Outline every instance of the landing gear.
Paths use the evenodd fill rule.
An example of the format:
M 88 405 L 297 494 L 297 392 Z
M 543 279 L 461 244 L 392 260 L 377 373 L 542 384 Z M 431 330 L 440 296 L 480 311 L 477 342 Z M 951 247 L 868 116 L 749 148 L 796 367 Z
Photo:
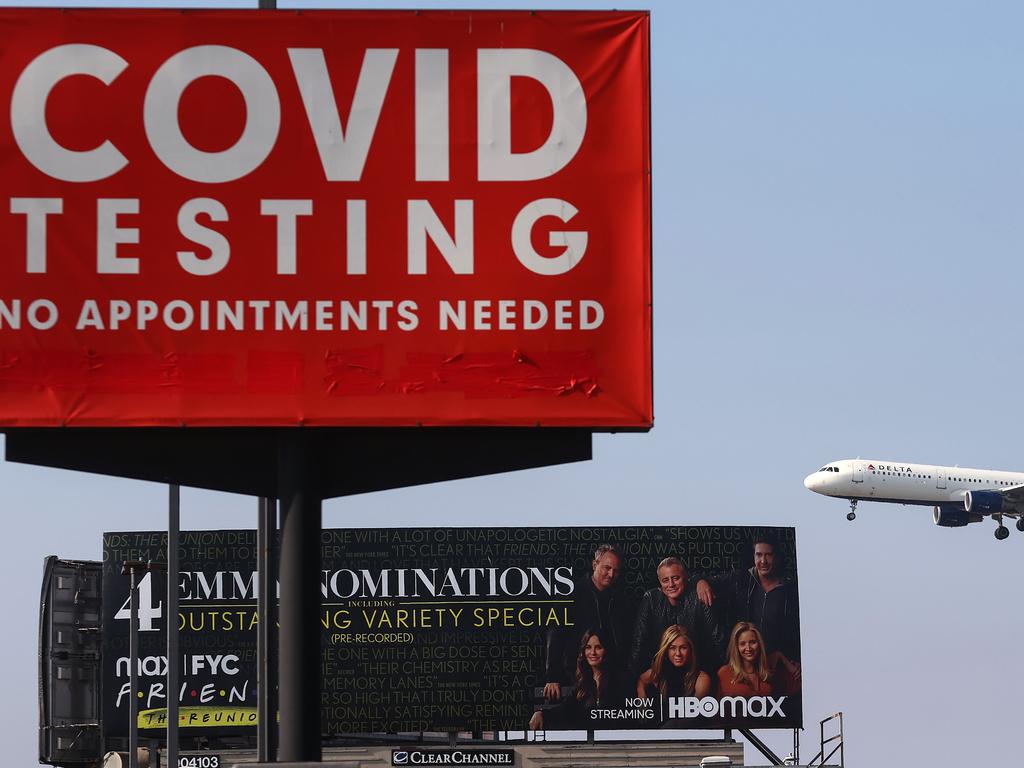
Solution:
M 848 521 L 853 521 L 856 517 L 857 500 L 850 500 L 850 506 L 851 510 L 846 516 Z
M 1024 517 L 1019 517 L 1016 522 L 1015 525 L 1018 531 L 1024 532 Z
M 995 531 L 995 538 L 998 540 L 1002 540 L 1006 539 L 1009 535 L 1009 529 L 1003 525 L 1001 523 Z

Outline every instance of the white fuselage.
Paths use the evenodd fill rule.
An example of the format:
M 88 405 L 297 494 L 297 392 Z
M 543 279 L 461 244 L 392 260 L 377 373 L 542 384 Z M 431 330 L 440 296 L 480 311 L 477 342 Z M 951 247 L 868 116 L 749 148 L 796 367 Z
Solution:
M 1024 473 L 860 459 L 831 462 L 805 478 L 804 484 L 808 489 L 824 495 L 853 500 L 890 502 L 906 504 L 939 505 L 964 501 L 967 491 L 1000 490 L 1024 484 Z

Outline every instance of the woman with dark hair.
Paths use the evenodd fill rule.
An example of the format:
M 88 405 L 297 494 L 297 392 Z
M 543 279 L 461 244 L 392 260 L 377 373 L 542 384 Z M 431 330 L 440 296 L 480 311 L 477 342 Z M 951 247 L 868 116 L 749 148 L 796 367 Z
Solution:
M 610 652 L 604 645 L 597 631 L 592 629 L 583 632 L 576 662 L 574 694 L 554 707 L 536 711 L 531 718 L 529 726 L 531 730 L 566 728 L 593 728 L 596 721 L 592 713 L 596 710 L 619 708 L 623 706 L 626 691 L 619 674 L 615 671 Z
M 642 674 L 637 683 L 637 696 L 644 697 L 658 695 L 672 697 L 691 696 L 704 697 L 711 693 L 711 680 L 708 674 L 700 670 L 696 648 L 686 627 L 674 624 L 665 629 L 661 637 L 658 649 L 654 656 L 651 667 Z
M 735 625 L 730 636 L 727 653 L 728 663 L 717 670 L 720 696 L 740 696 L 745 697 L 770 695 L 773 691 L 771 669 L 761 633 L 754 623 L 742 621 Z

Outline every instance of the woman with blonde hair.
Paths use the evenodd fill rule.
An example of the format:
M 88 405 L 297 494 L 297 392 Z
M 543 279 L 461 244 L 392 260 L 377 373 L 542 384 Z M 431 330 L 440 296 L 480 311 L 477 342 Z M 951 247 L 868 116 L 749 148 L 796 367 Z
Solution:
M 717 675 L 721 696 L 764 696 L 772 693 L 771 670 L 761 633 L 754 623 L 742 621 L 736 624 L 731 632 L 727 653 L 728 663 L 720 668 Z
M 671 624 L 662 634 L 658 649 L 654 656 L 651 667 L 642 674 L 637 683 L 637 695 L 641 697 L 657 695 L 677 697 L 684 696 L 704 697 L 711 692 L 711 680 L 708 674 L 700 670 L 695 646 L 686 627 Z

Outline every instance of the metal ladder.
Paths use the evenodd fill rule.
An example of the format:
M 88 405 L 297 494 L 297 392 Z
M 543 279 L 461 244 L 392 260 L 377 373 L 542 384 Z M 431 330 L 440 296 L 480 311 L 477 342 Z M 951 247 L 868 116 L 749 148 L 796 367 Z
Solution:
M 843 712 L 837 712 L 820 721 L 820 750 L 806 765 L 811 766 L 825 766 L 832 757 L 839 752 L 839 768 L 845 768 L 844 747 Z M 826 724 L 836 720 L 838 732 L 826 738 Z M 826 747 L 830 747 L 830 751 L 826 754 Z

